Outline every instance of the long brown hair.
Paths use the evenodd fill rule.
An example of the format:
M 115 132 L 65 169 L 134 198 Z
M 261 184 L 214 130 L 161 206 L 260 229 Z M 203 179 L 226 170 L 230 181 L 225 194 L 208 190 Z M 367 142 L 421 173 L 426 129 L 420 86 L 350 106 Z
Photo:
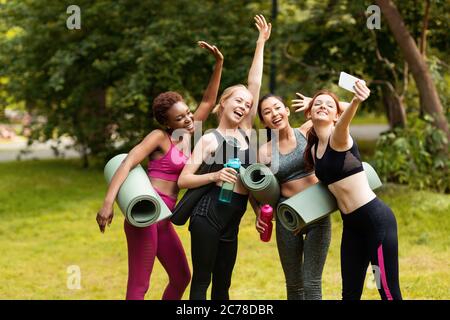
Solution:
M 311 152 L 312 146 L 316 145 L 319 140 L 313 126 L 307 131 L 307 143 L 304 154 L 305 170 L 314 170 L 314 162 L 313 157 Z M 343 111 L 340 106 L 338 97 L 333 93 L 325 89 L 323 89 L 316 92 L 309 104 L 307 109 L 305 111 L 305 115 L 308 117 L 310 114 L 312 107 L 316 99 L 320 95 L 329 95 L 334 101 L 336 103 L 338 114 L 339 116 Z

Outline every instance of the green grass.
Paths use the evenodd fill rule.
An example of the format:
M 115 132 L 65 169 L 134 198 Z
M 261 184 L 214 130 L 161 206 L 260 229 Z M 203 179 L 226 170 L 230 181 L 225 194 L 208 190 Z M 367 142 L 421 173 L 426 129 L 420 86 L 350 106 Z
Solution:
M 77 161 L 48 160 L 0 164 L 0 251 L 2 256 L 0 260 L 0 299 L 124 299 L 127 276 L 127 260 L 126 241 L 123 229 L 123 217 L 116 207 L 114 222 L 104 235 L 99 232 L 95 220 L 96 213 L 101 204 L 106 189 L 101 170 L 83 170 Z M 396 214 L 399 227 L 400 278 L 404 299 L 449 299 L 450 277 L 449 226 L 450 196 L 423 191 L 414 191 L 402 186 L 387 185 L 379 194 L 391 207 Z M 250 207 L 241 224 L 239 251 L 230 294 L 232 299 L 286 299 L 284 279 L 274 239 L 267 243 L 261 242 L 254 228 L 254 215 Z M 323 294 L 325 299 L 340 299 L 341 288 L 339 250 L 342 223 L 338 214 L 333 214 L 332 241 L 323 276 Z M 147 299 L 160 299 L 167 280 L 167 276 L 158 261 L 155 266 Z M 81 290 L 71 290 L 67 289 L 67 267 L 75 264 L 81 268 Z M 177 228 L 190 261 L 190 240 L 187 226 Z M 379 299 L 377 290 L 366 288 L 362 299 Z

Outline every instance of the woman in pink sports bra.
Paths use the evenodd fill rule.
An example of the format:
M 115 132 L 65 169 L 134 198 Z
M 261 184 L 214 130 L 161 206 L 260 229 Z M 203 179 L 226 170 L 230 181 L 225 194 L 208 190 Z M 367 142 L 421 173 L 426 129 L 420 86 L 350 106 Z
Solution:
M 190 137 L 194 131 L 194 121 L 205 121 L 216 102 L 223 64 L 223 57 L 221 53 L 216 47 L 200 41 L 199 46 L 208 50 L 215 56 L 216 62 L 214 70 L 201 102 L 194 114 L 190 110 L 184 101 L 181 95 L 175 92 L 163 92 L 155 98 L 152 106 L 154 115 L 158 123 L 166 127 L 166 131 L 157 129 L 148 134 L 143 141 L 131 150 L 115 174 L 110 184 L 101 209 L 97 214 L 96 220 L 102 233 L 107 225 L 110 225 L 113 218 L 113 205 L 119 189 L 126 178 L 130 170 L 149 156 L 148 169 L 148 175 L 152 185 L 170 209 L 174 209 L 179 189 L 177 185 L 178 176 L 181 172 L 188 157 L 182 150 L 189 150 Z M 182 244 L 170 220 L 167 219 L 143 228 L 133 226 L 125 221 L 124 226 L 128 248 L 128 279 L 126 300 L 143 300 L 149 286 L 149 281 L 156 256 L 168 274 L 169 282 L 162 296 L 163 300 L 180 300 L 190 280 L 190 270 Z M 170 132 L 184 130 L 180 142 L 172 140 Z

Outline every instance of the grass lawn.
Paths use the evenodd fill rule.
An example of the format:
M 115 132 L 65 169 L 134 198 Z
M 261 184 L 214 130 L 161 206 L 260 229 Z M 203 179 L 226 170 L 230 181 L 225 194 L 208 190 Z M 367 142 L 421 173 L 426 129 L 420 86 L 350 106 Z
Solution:
M 99 232 L 95 219 L 106 189 L 101 170 L 83 170 L 75 160 L 50 160 L 0 163 L 0 251 L 2 256 L 0 260 L 0 299 L 124 299 L 127 276 L 127 256 L 125 236 L 123 230 L 123 217 L 116 207 L 114 222 L 104 235 Z M 379 194 L 391 207 L 396 214 L 399 226 L 400 279 L 404 299 L 450 299 L 450 253 L 449 248 L 450 216 L 450 196 L 424 191 L 413 191 L 401 186 L 387 185 Z M 231 299 L 286 299 L 284 279 L 274 239 L 267 243 L 261 242 L 254 228 L 254 214 L 250 207 L 241 224 L 239 251 L 230 293 Z M 333 214 L 332 241 L 323 277 L 323 294 L 325 299 L 340 299 L 341 288 L 339 250 L 342 223 L 338 214 Z M 167 276 L 158 261 L 155 266 L 147 299 L 160 299 L 167 280 Z M 68 269 L 70 265 L 78 265 L 81 271 L 81 290 L 71 290 L 67 289 Z M 187 226 L 177 228 L 190 261 L 190 240 Z M 369 278 L 362 299 L 380 299 Z

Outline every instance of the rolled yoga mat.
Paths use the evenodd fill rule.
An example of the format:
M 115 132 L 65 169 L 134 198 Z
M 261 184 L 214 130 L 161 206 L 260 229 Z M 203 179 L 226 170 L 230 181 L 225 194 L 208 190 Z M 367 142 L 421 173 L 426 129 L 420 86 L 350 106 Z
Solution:
M 265 164 L 256 163 L 252 164 L 245 169 L 242 166 L 240 172 L 240 177 L 243 184 L 249 191 L 256 200 L 261 204 L 268 204 L 275 208 L 278 202 L 280 195 L 280 188 L 278 182 L 276 178 L 272 172 Z
M 150 181 L 145 171 L 140 164 L 131 170 L 119 190 L 116 200 L 127 221 L 132 225 L 138 227 L 145 227 L 162 220 L 171 216 L 171 212 L 167 206 L 151 185 Z M 108 161 L 104 169 L 104 176 L 109 185 L 112 178 L 122 162 L 126 158 L 127 154 L 119 154 Z
M 277 210 L 277 214 L 280 221 L 285 228 L 291 231 L 298 229 L 302 229 L 308 225 L 330 214 L 338 209 L 336 200 L 332 193 L 328 189 L 325 185 L 320 182 L 295 195 L 279 204 Z M 381 181 L 372 166 L 367 163 L 363 162 L 363 166 L 367 176 L 369 184 L 372 190 L 378 189 L 382 185 Z

